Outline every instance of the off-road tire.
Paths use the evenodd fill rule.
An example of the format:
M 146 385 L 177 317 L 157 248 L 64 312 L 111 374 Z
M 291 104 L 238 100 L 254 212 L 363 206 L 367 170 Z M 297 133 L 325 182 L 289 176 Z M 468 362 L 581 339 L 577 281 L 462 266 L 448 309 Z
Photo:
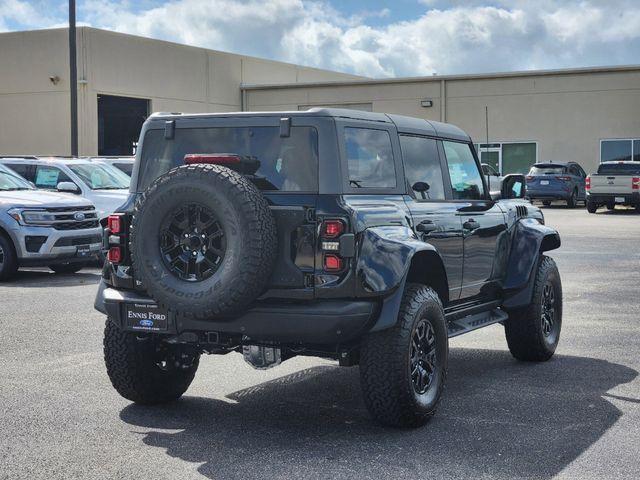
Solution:
M 85 265 L 83 264 L 72 263 L 68 264 L 64 264 L 50 265 L 48 268 L 57 274 L 71 274 L 76 273 L 82 269 Z
M 423 425 L 434 415 L 443 391 L 447 372 L 448 352 L 448 335 L 442 303 L 433 289 L 420 284 L 407 284 L 401 304 L 396 325 L 383 331 L 369 333 L 362 343 L 360 355 L 360 379 L 365 403 L 370 413 L 375 420 L 384 425 L 398 427 L 415 427 Z M 411 375 L 411 345 L 415 329 L 423 318 L 429 321 L 435 331 L 436 366 L 431 383 L 422 395 L 415 390 Z
M 237 313 L 247 307 L 265 288 L 273 269 L 277 251 L 277 239 L 276 224 L 266 199 L 250 181 L 238 173 L 224 166 L 199 164 L 179 166 L 159 177 L 146 191 L 136 203 L 131 228 L 131 261 L 137 278 L 141 279 L 148 293 L 162 306 L 187 317 L 204 318 L 220 315 Z M 219 222 L 225 238 L 225 251 L 218 268 L 212 276 L 198 281 L 186 281 L 170 270 L 162 257 L 159 245 L 162 221 L 182 205 L 191 203 L 202 205 L 213 212 Z
M 121 396 L 136 403 L 148 405 L 165 403 L 178 399 L 188 388 L 193 380 L 199 364 L 199 355 L 193 356 L 193 361 L 188 368 L 176 367 L 173 362 L 167 362 L 165 370 L 158 365 L 158 355 L 156 350 L 160 348 L 158 338 L 154 335 L 123 332 L 107 317 L 104 335 L 104 356 L 107 372 L 113 386 Z M 166 348 L 180 349 L 179 346 L 171 345 Z
M 14 276 L 18 269 L 18 264 L 17 255 L 13 243 L 7 236 L 0 232 L 0 281 L 8 280 Z
M 592 202 L 588 201 L 586 202 L 586 206 L 588 213 L 596 213 L 598 208 L 598 205 Z
M 571 195 L 567 200 L 567 207 L 570 208 L 576 208 L 577 202 L 578 193 L 577 190 L 574 190 Z
M 562 287 L 559 272 L 553 259 L 543 255 L 539 261 L 535 277 L 532 301 L 528 306 L 521 309 L 509 311 L 509 318 L 505 323 L 505 333 L 510 352 L 517 360 L 539 362 L 548 360 L 553 356 L 559 341 L 562 322 Z M 549 285 L 553 289 L 555 300 L 554 326 L 550 334 L 546 336 L 543 330 L 543 296 L 545 285 Z

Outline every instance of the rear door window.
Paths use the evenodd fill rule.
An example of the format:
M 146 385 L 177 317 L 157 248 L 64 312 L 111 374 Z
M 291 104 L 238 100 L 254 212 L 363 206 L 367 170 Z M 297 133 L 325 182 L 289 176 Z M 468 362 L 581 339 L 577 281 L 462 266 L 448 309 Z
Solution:
M 353 127 L 344 127 L 344 143 L 348 166 L 349 186 L 353 188 L 396 188 L 396 179 L 395 168 L 390 134 L 387 130 Z
M 459 200 L 479 200 L 485 198 L 484 186 L 481 174 L 469 144 L 449 141 L 442 141 L 447 162 L 453 193 L 453 198 Z
M 436 140 L 428 138 L 412 136 L 400 135 L 400 141 L 404 166 L 405 174 L 410 191 L 414 191 L 416 198 L 421 199 L 421 194 L 416 192 L 413 188 L 417 182 L 424 182 L 429 185 L 429 189 L 425 193 L 426 200 L 445 200 L 445 195 L 444 184 L 441 165 L 438 153 Z
M 225 153 L 255 157 L 260 164 L 254 175 L 255 182 L 259 189 L 288 192 L 318 192 L 318 133 L 314 127 L 298 126 L 292 127 L 288 137 L 281 137 L 279 127 L 251 127 L 176 128 L 174 139 L 164 139 L 164 130 L 149 130 L 144 137 L 141 155 L 140 177 L 138 183 L 138 190 L 144 190 L 157 178 L 174 167 L 184 164 L 184 157 L 188 154 L 206 154 Z

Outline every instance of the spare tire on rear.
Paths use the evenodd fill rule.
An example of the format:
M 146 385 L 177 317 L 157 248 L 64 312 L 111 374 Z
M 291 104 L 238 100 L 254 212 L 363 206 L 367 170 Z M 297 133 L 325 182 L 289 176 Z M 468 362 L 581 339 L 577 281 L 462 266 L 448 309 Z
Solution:
M 130 247 L 135 278 L 142 281 L 144 288 L 160 305 L 184 316 L 199 318 L 237 313 L 247 307 L 264 289 L 273 269 L 277 248 L 276 226 L 266 199 L 248 179 L 224 166 L 199 164 L 179 166 L 159 177 L 136 202 L 131 228 Z

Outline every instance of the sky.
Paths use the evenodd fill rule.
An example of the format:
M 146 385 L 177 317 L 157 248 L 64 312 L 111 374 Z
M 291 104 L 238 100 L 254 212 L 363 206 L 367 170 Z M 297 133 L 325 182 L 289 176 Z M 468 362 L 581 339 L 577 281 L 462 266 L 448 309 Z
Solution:
M 394 0 L 78 0 L 78 24 L 231 52 L 357 74 L 374 78 L 472 73 L 640 64 L 640 0 Z M 26 30 L 66 26 L 68 1 L 64 0 L 0 0 L 0 31 Z

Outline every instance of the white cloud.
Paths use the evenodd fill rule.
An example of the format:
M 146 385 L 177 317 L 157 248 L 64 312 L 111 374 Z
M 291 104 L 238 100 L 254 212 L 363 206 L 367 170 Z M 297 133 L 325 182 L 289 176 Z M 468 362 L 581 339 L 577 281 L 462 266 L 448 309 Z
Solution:
M 129 0 L 87 0 L 80 3 L 79 17 L 85 22 L 98 27 L 223 50 L 378 77 L 514 70 L 536 68 L 553 68 L 637 62 L 640 57 L 640 2 L 632 0 L 495 0 L 487 7 L 488 0 L 420 0 L 425 11 L 421 16 L 380 26 L 380 20 L 390 17 L 390 10 L 366 11 L 354 16 L 345 16 L 325 1 L 289 0 L 169 0 L 161 6 L 146 9 L 134 8 Z M 26 2 L 17 0 L 0 0 L 0 30 L 7 18 L 19 23 L 44 21 L 36 15 L 32 18 Z M 376 18 L 375 26 L 367 24 L 367 18 Z

